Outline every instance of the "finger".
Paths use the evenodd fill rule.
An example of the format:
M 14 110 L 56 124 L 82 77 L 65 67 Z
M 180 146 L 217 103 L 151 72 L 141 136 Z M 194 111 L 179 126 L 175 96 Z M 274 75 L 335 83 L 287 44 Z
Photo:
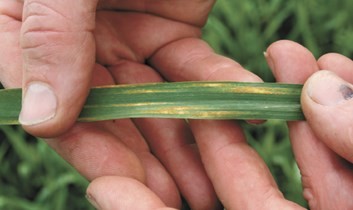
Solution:
M 318 70 L 318 67 L 315 59 L 311 52 L 310 52 L 303 47 L 291 41 L 279 41 L 272 44 L 267 50 L 265 54 L 268 64 L 272 70 L 274 75 L 279 82 L 294 83 L 304 83 L 309 76 L 313 73 Z M 299 68 L 300 65 L 303 68 Z
M 163 76 L 172 81 L 195 80 L 207 80 L 230 81 L 248 81 L 257 82 L 261 81 L 257 76 L 247 71 L 234 61 L 215 54 L 208 45 L 201 41 L 196 39 L 184 39 L 179 41 L 172 43 L 161 49 L 150 59 L 151 64 L 159 70 Z M 226 189 L 229 183 L 225 182 L 218 186 L 220 190 Z M 228 206 L 236 206 L 237 201 L 228 201 Z M 278 202 L 282 202 L 283 198 L 278 200 Z M 265 187 L 267 190 L 272 187 Z M 220 198 L 224 201 L 224 196 Z M 242 191 L 238 189 L 234 189 L 233 191 L 237 190 Z M 257 161 L 261 161 L 260 157 Z M 210 173 L 211 170 L 206 170 Z M 208 131 L 208 128 L 204 129 Z M 217 163 L 220 164 L 221 161 Z M 226 171 L 220 170 L 224 172 Z
M 1 42 L 0 53 L 0 80 L 3 86 L 7 88 L 21 87 L 22 81 L 22 60 L 19 39 L 22 15 L 23 5 L 20 1 L 4 0 L 0 2 L 0 38 Z
M 141 136 L 133 125 L 130 120 L 121 120 L 119 121 L 108 121 L 97 123 L 78 123 L 66 134 L 53 139 L 48 139 L 47 143 L 53 148 L 65 159 L 79 171 L 82 175 L 91 180 L 101 176 L 112 175 L 123 176 L 133 178 L 145 184 L 157 193 L 167 205 L 179 207 L 181 203 L 178 191 L 172 179 L 162 166 L 149 152 L 148 147 Z M 102 66 L 96 65 L 93 82 L 93 86 L 113 84 L 111 76 Z
M 156 52 L 154 56 L 150 60 L 151 65 L 160 71 L 163 76 L 172 81 L 199 81 L 197 80 L 205 81 L 209 80 L 222 81 L 233 81 L 254 82 L 258 82 L 262 81 L 259 77 L 246 70 L 234 61 L 226 57 L 215 54 L 211 48 L 206 43 L 199 39 L 193 38 L 188 38 L 179 40 L 167 45 Z
M 66 133 L 58 137 L 45 140 L 49 145 L 78 171 L 89 180 L 92 180 L 101 176 L 113 175 L 130 177 L 145 183 L 146 179 L 142 164 L 136 154 L 132 151 L 107 128 L 110 126 L 114 126 L 114 121 L 105 121 L 107 122 L 93 123 L 78 123 Z M 113 84 L 113 81 L 108 71 L 100 65 L 96 65 L 92 85 L 106 85 Z
M 172 119 L 135 119 L 134 122 L 147 140 L 150 146 L 152 151 L 159 159 L 171 174 L 178 186 L 182 194 L 192 209 L 216 209 L 220 206 L 212 186 L 205 172 L 199 156 L 195 151 L 193 145 L 194 141 L 191 133 L 185 121 Z M 117 83 L 132 83 L 161 82 L 161 77 L 152 69 L 144 65 L 129 62 L 121 65 L 110 68 L 115 78 Z
M 165 204 L 150 190 L 146 186 L 139 182 L 133 179 L 123 177 L 113 176 L 105 176 L 107 177 L 102 177 L 95 180 L 90 184 L 87 190 L 87 198 L 97 209 L 102 210 L 123 210 L 128 209 L 151 210 L 172 210 L 172 208 L 167 208 Z
M 146 179 L 142 164 L 137 156 L 111 133 L 107 132 L 104 126 L 90 123 L 83 123 L 74 126 L 68 133 L 54 139 L 47 139 L 46 142 L 60 155 L 72 165 L 75 169 L 89 180 L 92 180 L 100 176 L 113 175 L 129 177 L 140 181 L 144 183 Z
M 149 188 L 167 205 L 171 207 L 180 208 L 181 204 L 181 200 L 178 189 L 173 179 L 168 172 L 155 156 L 151 154 L 148 146 L 144 138 L 136 127 L 131 120 L 127 119 L 121 120 L 116 120 L 112 123 L 107 122 L 106 127 L 112 133 L 125 144 L 128 148 L 134 152 L 139 159 L 141 163 L 145 173 L 145 185 Z
M 183 23 L 187 23 L 187 25 L 202 27 L 206 23 L 208 15 L 212 8 L 216 0 L 205 0 L 197 1 L 193 0 L 191 1 L 187 0 L 166 2 L 167 1 L 159 1 L 158 4 L 149 4 L 138 2 L 124 1 L 119 0 L 115 1 L 99 1 L 99 8 L 107 8 L 111 10 L 134 11 L 143 13 L 152 14 L 158 17 L 162 17 L 165 19 L 169 19 L 178 22 Z
M 353 77 L 352 60 L 349 58 L 339 54 L 335 53 L 331 53 L 321 56 L 318 60 L 318 64 L 320 69 L 326 69 L 335 72 L 339 77 L 343 78 L 348 81 L 348 82 L 353 83 Z
M 190 123 L 201 153 L 202 160 L 217 192 L 226 209 L 300 209 L 300 207 L 290 202 L 285 200 L 272 177 L 267 167 L 261 158 L 247 143 L 241 128 L 235 122 L 227 121 L 192 120 Z
M 195 144 L 189 142 L 193 142 L 193 138 L 185 122 L 179 120 L 161 119 L 141 119 L 135 121 L 137 126 L 141 130 L 148 141 L 152 149 L 152 151 L 166 167 L 171 174 L 178 185 L 181 193 L 189 205 L 191 209 L 209 210 L 214 209 L 222 209 L 213 187 L 205 171 Z
M 169 44 L 157 51 L 153 57 L 151 57 L 150 62 L 167 80 L 172 81 L 227 81 L 250 82 L 262 82 L 262 80 L 256 75 L 245 69 L 239 64 L 233 60 L 217 54 L 213 52 L 212 48 L 208 44 L 201 40 L 196 38 L 186 38 Z M 247 122 L 258 124 L 263 121 L 253 120 Z
M 49 137 L 61 134 L 73 125 L 81 109 L 89 90 L 91 79 L 91 73 L 93 69 L 95 58 L 95 49 L 94 38 L 92 32 L 94 28 L 95 18 L 95 8 L 98 1 L 66 1 L 24 0 L 23 22 L 21 30 L 21 45 L 24 65 L 23 86 L 24 90 L 23 95 L 23 103 L 19 120 L 26 130 L 35 136 Z
M 314 133 L 311 129 L 307 122 L 289 122 L 290 137 L 296 159 L 301 172 L 304 189 L 304 197 L 309 201 L 309 205 L 314 209 L 330 209 L 347 204 L 351 199 L 348 197 L 352 188 L 352 177 L 346 164 L 331 151 L 317 136 L 322 132 L 325 132 L 327 123 Z M 270 62 L 278 82 L 299 83 L 306 81 L 308 77 L 319 69 L 313 56 L 308 50 L 298 44 L 288 41 L 282 41 L 272 44 L 267 51 L 267 57 Z M 309 122 L 313 115 L 305 114 Z M 318 116 L 326 114 L 322 109 Z M 303 108 L 306 106 L 303 102 Z
M 335 74 L 329 71 L 320 71 L 312 76 L 305 84 L 302 97 L 303 110 L 308 117 L 307 118 L 310 125 L 319 138 L 333 150 L 338 154 L 353 163 L 353 156 L 352 152 L 353 146 L 353 116 L 350 114 L 353 109 L 352 107 L 353 103 L 353 85 L 342 79 Z

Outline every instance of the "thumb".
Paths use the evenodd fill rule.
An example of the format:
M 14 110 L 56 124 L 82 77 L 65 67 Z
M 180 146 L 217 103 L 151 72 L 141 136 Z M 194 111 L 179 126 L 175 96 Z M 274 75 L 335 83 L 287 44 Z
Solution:
M 112 176 L 104 176 L 96 179 L 92 181 L 87 190 L 87 198 L 93 206 L 100 210 L 123 210 L 127 209 L 150 210 L 172 210 L 174 209 L 166 207 L 164 203 L 150 190 L 144 185 L 138 181 L 134 179 L 124 177 Z
M 353 162 L 353 114 L 353 85 L 345 81 L 332 72 L 323 70 L 312 75 L 307 81 L 304 86 L 302 94 L 302 105 L 304 113 L 310 125 L 317 137 L 319 137 L 329 147 L 337 153 L 351 162 Z
M 21 45 L 24 65 L 23 66 L 23 97 L 22 108 L 19 119 L 20 122 L 28 132 L 34 135 L 44 137 L 50 137 L 59 135 L 68 129 L 75 121 L 82 107 L 89 90 L 92 70 L 95 62 L 95 46 L 93 34 L 95 19 L 95 13 L 97 1 L 72 0 L 25 0 L 23 10 L 23 22 L 21 30 Z

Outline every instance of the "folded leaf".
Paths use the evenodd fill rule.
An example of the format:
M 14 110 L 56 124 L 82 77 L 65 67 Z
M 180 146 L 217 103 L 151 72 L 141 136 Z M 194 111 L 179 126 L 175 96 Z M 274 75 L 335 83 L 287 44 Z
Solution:
M 241 119 L 245 120 L 258 119 L 304 120 L 300 103 L 300 97 L 302 85 L 270 83 L 251 83 L 229 82 L 176 82 L 174 83 L 155 83 L 131 85 L 122 85 L 98 87 L 92 88 L 90 93 L 79 117 L 77 121 L 86 122 L 128 118 L 172 118 L 195 119 Z M 21 104 L 21 89 L 7 89 L 5 90 L 0 90 L 0 124 L 18 124 L 18 116 L 20 112 Z

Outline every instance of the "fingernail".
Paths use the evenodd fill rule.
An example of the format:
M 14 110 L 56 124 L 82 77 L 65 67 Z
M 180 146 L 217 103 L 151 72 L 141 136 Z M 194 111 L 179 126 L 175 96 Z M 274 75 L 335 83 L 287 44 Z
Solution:
M 323 105 L 328 106 L 337 104 L 348 100 L 353 99 L 353 86 L 339 77 L 332 72 L 323 70 L 314 74 L 309 80 L 307 84 L 307 93 L 310 98 L 317 103 Z
M 42 123 L 47 121 L 51 119 L 55 116 L 56 112 L 57 104 L 57 100 L 55 95 L 51 87 L 45 83 L 33 82 L 28 86 L 24 95 L 22 105 L 22 109 L 19 118 L 19 122 L 23 125 L 34 125 Z
M 86 198 L 93 207 L 97 209 L 101 209 L 100 208 L 98 204 L 93 196 L 89 194 L 86 194 Z
M 273 70 L 275 70 L 274 65 L 274 63 L 270 55 L 270 53 L 265 51 L 266 52 L 263 52 L 265 58 L 269 67 Z

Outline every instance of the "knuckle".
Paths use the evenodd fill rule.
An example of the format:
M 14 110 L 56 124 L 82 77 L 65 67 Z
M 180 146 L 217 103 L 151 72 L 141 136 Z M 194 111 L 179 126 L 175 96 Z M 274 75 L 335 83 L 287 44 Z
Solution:
M 53 45 L 61 39 L 60 37 L 63 36 L 65 31 L 63 27 L 61 27 L 59 23 L 63 21 L 61 20 L 64 17 L 57 11 L 53 9 L 48 5 L 42 2 L 38 1 L 30 1 L 24 6 L 23 23 L 21 30 L 21 48 L 25 50 L 28 49 L 36 49 L 36 51 L 42 51 L 41 47 L 42 48 L 47 48 L 47 46 Z
M 30 32 L 41 32 L 45 31 L 54 32 L 66 32 L 73 33 L 85 31 L 92 31 L 95 26 L 95 12 L 92 8 L 92 3 L 86 3 L 86 1 L 71 1 L 69 6 L 65 1 L 53 1 L 33 0 L 29 0 L 24 4 L 23 15 L 23 33 Z M 85 4 L 89 4 L 90 6 L 83 5 Z
M 91 28 L 87 28 L 95 22 L 91 21 L 86 22 L 86 17 L 81 18 L 85 13 L 81 11 L 76 14 L 72 8 L 67 9 L 67 5 L 61 2 L 33 0 L 27 0 L 24 6 L 23 15 L 23 22 L 20 35 L 20 46 L 24 55 L 25 63 L 28 61 L 39 61 L 40 63 L 55 64 L 59 62 L 62 58 L 66 58 L 73 62 L 73 54 L 80 50 L 82 46 L 91 40 Z M 77 6 L 75 2 L 72 7 Z
M 57 10 L 52 7 L 47 3 L 46 3 L 39 1 L 33 0 L 31 1 L 27 1 L 29 2 L 24 5 L 23 18 L 23 33 L 40 31 L 50 31 L 61 30 L 57 28 L 58 24 L 58 23 L 63 22 L 62 20 L 67 18 L 64 15 Z

